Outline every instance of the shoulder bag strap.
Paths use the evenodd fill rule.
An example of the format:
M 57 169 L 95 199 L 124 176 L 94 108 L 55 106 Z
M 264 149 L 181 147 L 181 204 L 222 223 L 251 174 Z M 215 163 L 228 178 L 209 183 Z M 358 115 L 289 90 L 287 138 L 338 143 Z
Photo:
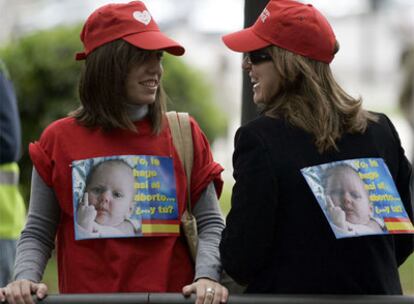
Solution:
M 193 144 L 191 127 L 188 113 L 171 111 L 166 113 L 168 121 L 170 126 L 173 142 L 176 149 L 183 164 L 186 175 L 187 181 L 187 210 L 191 213 L 191 197 L 190 193 L 191 185 L 191 175 L 193 163 Z

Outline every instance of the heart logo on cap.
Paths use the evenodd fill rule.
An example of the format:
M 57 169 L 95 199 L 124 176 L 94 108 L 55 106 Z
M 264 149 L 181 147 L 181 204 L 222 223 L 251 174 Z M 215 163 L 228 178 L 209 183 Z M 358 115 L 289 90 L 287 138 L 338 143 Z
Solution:
M 148 25 L 149 24 L 151 20 L 151 16 L 147 10 L 141 11 L 143 12 L 137 11 L 133 12 L 133 17 L 138 21 L 146 25 Z

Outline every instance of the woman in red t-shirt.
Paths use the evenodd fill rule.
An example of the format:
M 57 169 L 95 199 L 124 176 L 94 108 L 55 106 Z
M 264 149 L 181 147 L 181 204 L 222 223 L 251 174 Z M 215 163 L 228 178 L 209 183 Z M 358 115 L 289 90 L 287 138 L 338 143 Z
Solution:
M 6 300 L 10 303 L 32 303 L 31 293 L 43 298 L 47 292 L 46 285 L 39 282 L 56 241 L 58 265 L 59 289 L 61 293 L 168 292 L 197 293 L 197 304 L 227 302 L 228 290 L 219 283 L 221 268 L 218 247 L 224 222 L 219 210 L 217 196 L 221 193 L 222 182 L 220 175 L 222 167 L 213 160 L 208 141 L 194 120 L 190 119 L 194 151 L 194 156 L 190 190 L 194 214 L 198 222 L 199 242 L 195 265 L 192 260 L 185 239 L 180 232 L 180 220 L 187 203 L 187 184 L 185 172 L 174 145 L 165 115 L 165 99 L 161 85 L 163 51 L 179 56 L 185 52 L 183 47 L 163 34 L 142 2 L 135 1 L 125 4 L 109 4 L 98 9 L 90 15 L 81 33 L 84 51 L 76 55 L 76 60 L 86 60 L 79 86 L 81 106 L 67 117 L 54 122 L 47 127 L 38 141 L 30 145 L 30 155 L 34 164 L 31 201 L 27 224 L 18 244 L 15 272 L 15 281 L 0 290 L 0 300 Z M 129 206 L 131 180 L 125 185 L 112 165 L 90 184 L 94 172 L 103 164 L 123 164 L 123 172 L 133 179 L 133 202 Z M 113 229 L 120 226 L 133 228 L 136 233 L 121 234 L 126 229 Z M 114 211 L 122 209 L 123 216 L 113 216 Z M 126 208 L 119 206 L 129 200 Z M 89 217 L 95 219 L 91 225 Z

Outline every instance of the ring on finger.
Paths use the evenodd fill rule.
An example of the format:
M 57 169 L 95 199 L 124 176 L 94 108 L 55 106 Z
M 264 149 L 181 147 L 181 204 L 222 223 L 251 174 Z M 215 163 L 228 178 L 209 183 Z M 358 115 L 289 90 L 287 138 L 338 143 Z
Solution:
M 212 287 L 208 287 L 207 289 L 206 287 L 206 293 L 210 293 L 214 294 L 215 292 L 215 291 Z

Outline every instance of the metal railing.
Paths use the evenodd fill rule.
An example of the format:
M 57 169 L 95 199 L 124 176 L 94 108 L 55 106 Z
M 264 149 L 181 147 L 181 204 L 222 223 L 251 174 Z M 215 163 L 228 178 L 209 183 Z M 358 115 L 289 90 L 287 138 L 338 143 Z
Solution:
M 298 304 L 407 304 L 414 304 L 414 296 L 383 296 L 377 295 L 373 296 L 369 295 L 279 295 L 246 294 L 242 295 L 230 295 L 228 302 L 230 304 Z M 181 293 L 115 293 L 111 294 L 69 294 L 49 295 L 43 300 L 36 300 L 35 303 L 50 304 L 128 304 L 141 304 L 145 303 L 158 304 L 176 304 L 195 303 L 195 295 L 185 298 Z

